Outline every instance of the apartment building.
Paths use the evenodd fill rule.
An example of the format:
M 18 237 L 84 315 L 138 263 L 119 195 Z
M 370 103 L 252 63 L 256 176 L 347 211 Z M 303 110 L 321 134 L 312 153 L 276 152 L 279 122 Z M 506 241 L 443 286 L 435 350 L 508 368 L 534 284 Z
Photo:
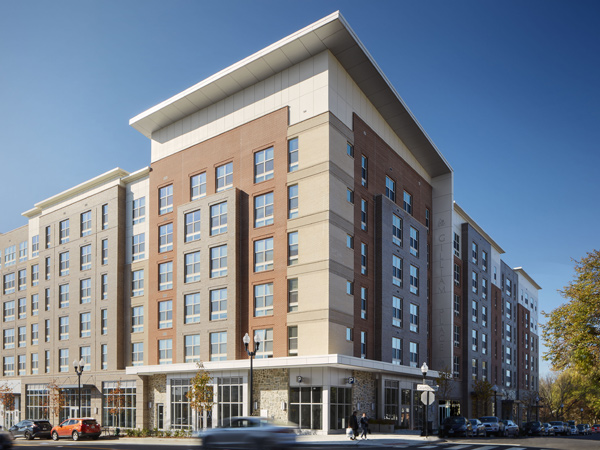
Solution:
M 343 431 L 353 409 L 410 428 L 422 428 L 423 409 L 417 387 L 422 381 L 421 365 L 427 362 L 429 384 L 443 371 L 454 369 L 456 396 L 429 410 L 429 421 L 444 416 L 447 405 L 469 412 L 473 377 L 492 378 L 492 371 L 511 372 L 509 389 L 521 381 L 533 391 L 538 350 L 521 351 L 520 343 L 533 338 L 538 285 L 520 268 L 512 271 L 501 263 L 501 249 L 453 201 L 451 167 L 429 139 L 340 13 L 331 14 L 131 119 L 129 124 L 151 140 L 151 166 L 130 174 L 118 168 L 42 202 L 24 214 L 29 225 L 0 236 L 0 249 L 4 249 L 3 280 L 3 373 L 20 400 L 13 417 L 42 417 L 51 394 L 48 383 L 57 384 L 66 395 L 61 417 L 74 415 L 78 379 L 69 361 L 84 359 L 83 411 L 107 424 L 139 428 L 184 429 L 214 426 L 235 415 L 265 415 L 325 434 Z M 492 311 L 491 299 L 495 291 L 500 305 L 511 302 L 511 363 L 494 362 L 490 347 L 498 336 L 482 322 L 484 307 L 490 322 L 501 315 Z M 215 406 L 200 418 L 185 396 L 200 361 L 213 377 Z M 108 414 L 111 395 L 117 390 L 127 396 L 127 408 L 116 417 Z M 249 360 L 242 338 L 260 339 L 250 388 Z M 20 315 L 21 269 L 31 274 L 22 293 L 28 305 L 35 294 L 39 304 Z M 23 351 L 14 342 L 22 327 L 27 327 Z M 465 344 L 473 331 L 477 332 L 477 348 Z M 477 261 L 470 260 L 472 241 L 477 245 Z M 458 252 L 450 237 L 458 233 L 461 239 Z M 29 337 L 34 323 L 38 331 L 36 341 Z M 458 344 L 449 334 L 459 326 Z M 511 279 L 510 300 L 503 286 Z M 530 362 L 524 372 L 518 365 L 521 360 Z M 516 297 L 521 282 L 524 289 L 522 300 Z M 463 270 L 456 286 L 456 265 Z M 25 246 L 24 260 L 15 252 Z M 477 322 L 471 318 L 476 304 Z

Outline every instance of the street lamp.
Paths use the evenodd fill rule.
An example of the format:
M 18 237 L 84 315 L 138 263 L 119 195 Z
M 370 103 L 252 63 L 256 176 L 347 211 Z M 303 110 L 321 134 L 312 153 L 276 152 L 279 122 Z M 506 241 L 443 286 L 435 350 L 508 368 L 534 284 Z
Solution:
M 426 403 L 424 406 L 423 416 L 424 436 L 427 437 L 428 435 L 427 422 L 428 418 L 427 414 L 428 412 L 427 410 L 428 406 Z M 426 382 L 426 376 L 428 371 L 428 367 L 425 361 L 421 367 L 421 371 L 423 375 L 423 383 L 425 386 Z M 427 390 L 427 401 L 428 399 L 429 393 Z
M 254 351 L 249 351 L 250 338 L 247 332 L 243 338 L 243 342 L 247 353 L 250 358 L 250 416 L 252 415 L 253 407 L 253 359 L 257 352 L 259 348 L 261 340 L 260 336 L 257 334 L 254 335 Z
M 560 406 L 561 410 L 560 408 L 560 414 L 562 420 L 563 417 L 563 411 L 564 405 L 562 402 Z
M 583 423 L 583 411 L 584 411 L 583 407 L 580 408 L 581 416 L 581 423 Z
M 81 419 L 82 416 L 81 411 L 81 376 L 84 370 L 85 365 L 85 361 L 82 357 L 79 361 L 73 360 L 73 364 L 75 371 L 78 376 L 78 415 Z
M 493 385 L 492 388 L 491 388 L 494 393 L 494 412 L 493 410 L 494 416 L 499 417 L 497 413 L 497 394 L 499 389 L 497 385 Z

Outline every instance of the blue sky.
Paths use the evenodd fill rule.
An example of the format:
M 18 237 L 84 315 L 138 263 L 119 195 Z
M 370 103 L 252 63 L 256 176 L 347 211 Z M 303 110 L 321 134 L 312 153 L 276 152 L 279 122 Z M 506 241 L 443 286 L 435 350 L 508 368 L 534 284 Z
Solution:
M 26 223 L 21 213 L 46 198 L 115 167 L 133 171 L 150 164 L 150 142 L 127 124 L 130 118 L 241 59 L 339 9 L 455 171 L 455 200 L 507 251 L 503 258 L 511 267 L 522 266 L 544 288 L 539 297 L 543 310 L 550 311 L 563 301 L 557 291 L 573 277 L 573 258 L 579 258 L 597 246 L 600 151 L 600 27 L 600 2 L 579 0 L 457 1 L 207 1 L 176 0 L 38 1 L 0 1 L 0 165 L 4 186 L 0 232 L 6 232 Z

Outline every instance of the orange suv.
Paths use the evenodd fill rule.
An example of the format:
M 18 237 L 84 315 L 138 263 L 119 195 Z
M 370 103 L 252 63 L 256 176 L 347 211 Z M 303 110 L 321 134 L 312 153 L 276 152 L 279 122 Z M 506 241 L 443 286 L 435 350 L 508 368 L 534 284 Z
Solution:
M 83 437 L 89 437 L 97 440 L 101 433 L 101 427 L 94 418 L 72 418 L 63 421 L 60 425 L 54 426 L 51 431 L 52 439 L 56 441 L 60 438 L 67 438 L 71 437 L 74 441 L 76 441 Z

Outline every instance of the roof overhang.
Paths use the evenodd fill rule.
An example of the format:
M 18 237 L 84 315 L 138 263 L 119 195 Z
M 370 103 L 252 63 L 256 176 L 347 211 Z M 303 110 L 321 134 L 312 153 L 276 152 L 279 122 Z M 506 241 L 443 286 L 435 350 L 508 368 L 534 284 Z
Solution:
M 308 58 L 327 50 L 337 59 L 398 136 L 407 146 L 424 169 L 433 177 L 452 172 L 451 167 L 424 131 L 387 78 L 338 10 L 337 11 L 263 49 L 132 118 L 129 124 L 150 139 L 153 133 L 189 115 L 270 77 Z
M 504 254 L 505 252 L 483 229 L 478 225 L 476 221 L 469 216 L 455 201 L 454 206 L 455 211 L 459 214 L 483 237 L 484 237 L 499 254 Z
M 513 269 L 513 270 L 528 280 L 532 285 L 532 286 L 538 290 L 542 290 L 542 287 L 537 284 L 522 267 L 517 267 Z

